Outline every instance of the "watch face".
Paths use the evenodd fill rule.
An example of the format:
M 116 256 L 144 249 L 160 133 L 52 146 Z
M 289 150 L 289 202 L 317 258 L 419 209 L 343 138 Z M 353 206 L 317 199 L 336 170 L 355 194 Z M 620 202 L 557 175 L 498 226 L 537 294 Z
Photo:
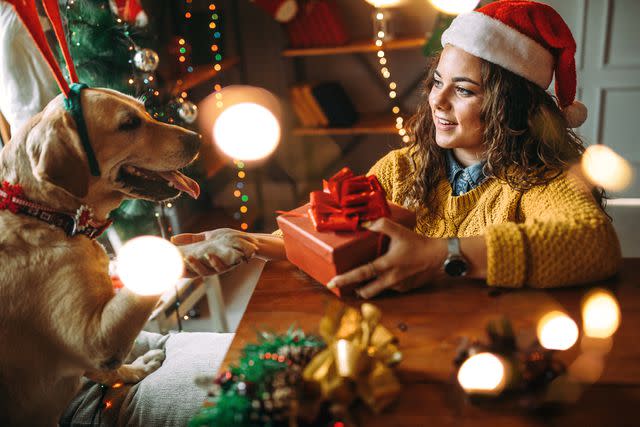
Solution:
M 448 275 L 456 277 L 465 275 L 467 271 L 467 264 L 465 260 L 461 257 L 450 257 L 445 261 L 444 266 L 444 270 Z

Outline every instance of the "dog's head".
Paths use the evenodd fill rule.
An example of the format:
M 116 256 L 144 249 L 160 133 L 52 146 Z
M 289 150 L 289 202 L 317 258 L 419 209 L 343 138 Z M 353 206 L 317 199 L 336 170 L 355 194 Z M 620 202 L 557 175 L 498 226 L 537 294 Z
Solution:
M 61 96 L 53 100 L 37 118 L 25 136 L 26 150 L 33 174 L 37 180 L 62 189 L 74 197 L 85 200 L 91 205 L 97 199 L 139 198 L 157 201 L 172 199 L 184 191 L 194 198 L 198 197 L 199 189 L 196 183 L 178 171 L 194 160 L 200 147 L 200 135 L 183 128 L 158 122 L 149 115 L 139 101 L 117 92 L 105 89 L 84 89 L 82 93 L 82 106 L 90 143 L 95 153 L 101 173 L 97 178 L 90 174 L 87 156 L 84 150 L 72 115 L 64 109 Z

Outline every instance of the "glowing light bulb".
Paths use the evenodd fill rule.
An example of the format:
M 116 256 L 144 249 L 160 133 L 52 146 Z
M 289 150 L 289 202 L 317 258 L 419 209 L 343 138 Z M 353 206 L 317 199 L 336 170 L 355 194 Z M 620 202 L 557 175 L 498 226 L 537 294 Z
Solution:
M 577 340 L 579 332 L 576 323 L 567 315 L 559 311 L 553 311 L 544 315 L 538 323 L 537 332 L 538 340 L 543 347 L 554 350 L 566 350 L 573 346 Z
M 615 297 L 605 290 L 597 289 L 588 294 L 582 307 L 583 327 L 586 336 L 597 338 L 607 338 L 613 335 L 619 326 L 620 322 L 620 311 L 619 306 Z
M 266 107 L 253 103 L 246 102 L 230 106 L 222 112 L 214 124 L 213 131 L 214 138 L 219 148 L 226 154 L 231 157 L 248 161 L 261 159 L 271 154 L 277 146 L 281 135 L 280 125 L 276 117 Z
M 503 390 L 505 385 L 506 371 L 503 361 L 498 357 L 491 353 L 480 353 L 470 357 L 463 363 L 458 372 L 458 381 L 464 390 L 469 393 L 486 394 L 498 394 Z
M 463 13 L 470 12 L 475 9 L 479 2 L 479 0 L 429 0 L 432 5 L 437 9 L 445 13 L 450 14 L 458 14 Z
M 619 191 L 625 188 L 631 183 L 633 176 L 633 171 L 629 162 L 605 145 L 600 144 L 596 144 L 588 147 L 583 154 L 581 163 L 583 172 L 590 181 L 594 184 L 602 187 L 606 190 L 613 191 Z
M 119 250 L 117 262 L 117 274 L 125 286 L 135 293 L 142 295 L 157 295 L 161 294 L 175 284 L 182 275 L 184 270 L 183 260 L 180 251 L 170 242 L 161 238 L 153 236 L 141 236 L 130 240 Z
M 376 8 L 384 8 L 395 7 L 400 5 L 406 1 L 404 0 L 365 0 L 366 2 L 370 4 Z

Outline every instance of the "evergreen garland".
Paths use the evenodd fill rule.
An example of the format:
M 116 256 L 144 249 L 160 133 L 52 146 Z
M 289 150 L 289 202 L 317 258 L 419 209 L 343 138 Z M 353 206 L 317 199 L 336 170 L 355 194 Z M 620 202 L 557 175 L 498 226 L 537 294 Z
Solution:
M 247 427 L 289 425 L 289 418 L 292 414 L 292 407 L 299 399 L 302 387 L 302 371 L 306 365 L 325 345 L 319 337 L 305 335 L 303 331 L 292 327 L 285 334 L 279 335 L 263 332 L 258 334 L 259 344 L 248 344 L 243 350 L 242 355 L 237 365 L 232 365 L 228 371 L 221 373 L 209 389 L 209 397 L 203 408 L 190 420 L 189 427 L 214 426 L 228 426 Z

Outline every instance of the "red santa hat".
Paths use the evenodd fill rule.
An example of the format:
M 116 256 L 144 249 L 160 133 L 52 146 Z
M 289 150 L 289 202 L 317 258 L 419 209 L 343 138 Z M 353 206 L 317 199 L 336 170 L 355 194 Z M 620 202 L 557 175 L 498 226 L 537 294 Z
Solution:
M 587 109 L 583 104 L 575 100 L 576 88 L 576 71 L 575 60 L 576 44 L 570 30 L 560 15 L 550 6 L 532 1 L 512 0 L 504 0 L 491 3 L 475 11 L 457 16 L 441 38 L 442 46 L 450 44 L 460 48 L 473 55 L 498 65 L 533 82 L 544 89 L 548 88 L 555 74 L 555 94 L 570 127 L 579 127 L 587 118 Z

